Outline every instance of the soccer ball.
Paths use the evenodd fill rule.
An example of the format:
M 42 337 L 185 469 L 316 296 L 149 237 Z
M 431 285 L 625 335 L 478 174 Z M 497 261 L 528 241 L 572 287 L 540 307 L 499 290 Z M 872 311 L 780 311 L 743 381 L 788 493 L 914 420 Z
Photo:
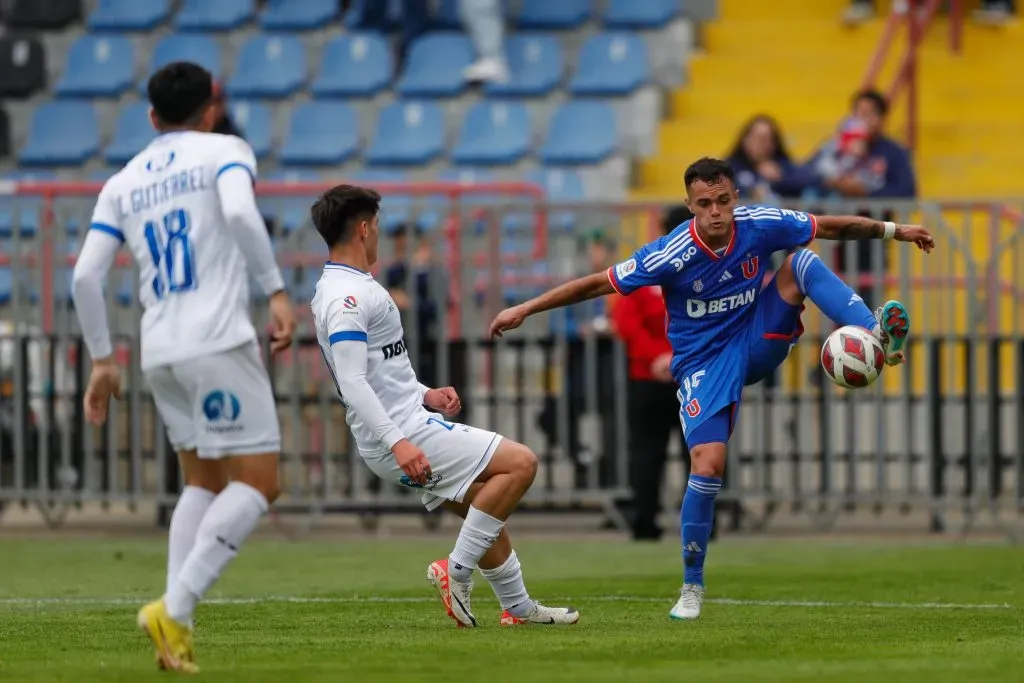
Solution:
M 821 350 L 821 363 L 825 372 L 836 385 L 846 388 L 860 388 L 868 386 L 876 380 L 885 366 L 885 356 L 883 347 L 877 338 L 866 329 L 855 326 L 845 326 L 836 330 L 828 336 Z

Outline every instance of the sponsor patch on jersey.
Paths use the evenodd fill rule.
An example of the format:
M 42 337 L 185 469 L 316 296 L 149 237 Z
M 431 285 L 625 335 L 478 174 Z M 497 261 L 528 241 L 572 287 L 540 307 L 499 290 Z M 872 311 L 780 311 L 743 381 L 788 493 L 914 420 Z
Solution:
M 623 279 L 635 271 L 637 266 L 636 260 L 632 258 L 615 266 L 615 272 L 617 279 Z
M 343 300 L 343 306 L 347 309 L 353 309 L 357 308 L 358 303 L 355 297 L 348 295 Z

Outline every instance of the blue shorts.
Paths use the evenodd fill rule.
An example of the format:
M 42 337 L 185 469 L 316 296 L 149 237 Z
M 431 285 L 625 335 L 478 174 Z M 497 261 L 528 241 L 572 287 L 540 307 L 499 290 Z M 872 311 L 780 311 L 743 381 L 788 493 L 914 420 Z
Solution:
M 781 299 L 774 277 L 760 293 L 749 323 L 739 328 L 720 355 L 710 360 L 698 363 L 686 363 L 676 378 L 679 384 L 680 417 L 687 444 L 690 448 L 703 443 L 726 442 L 734 429 L 743 387 L 758 382 L 770 375 L 785 359 L 803 331 L 800 318 L 804 306 L 791 304 Z

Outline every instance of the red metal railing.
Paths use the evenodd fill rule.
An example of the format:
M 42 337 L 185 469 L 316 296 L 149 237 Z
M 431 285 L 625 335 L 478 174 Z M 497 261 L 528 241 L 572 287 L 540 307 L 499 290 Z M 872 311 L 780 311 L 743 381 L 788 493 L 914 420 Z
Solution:
M 423 183 L 373 183 L 372 187 L 385 196 L 443 198 L 447 203 L 443 206 L 431 206 L 430 209 L 451 209 L 451 215 L 445 222 L 443 229 L 448 246 L 451 263 L 457 264 L 463 261 L 462 245 L 461 200 L 466 195 L 484 195 L 508 197 L 509 204 L 526 197 L 534 206 L 535 222 L 533 257 L 538 260 L 546 257 L 548 240 L 547 213 L 540 207 L 546 196 L 544 188 L 534 183 L 518 182 L 497 182 L 468 184 L 447 182 Z M 40 249 L 35 253 L 12 255 L 0 252 L 0 267 L 9 266 L 13 263 L 30 268 L 40 267 L 42 274 L 41 298 L 43 331 L 48 333 L 54 330 L 54 279 L 58 258 L 64 258 L 66 267 L 74 266 L 75 256 L 60 257 L 55 241 L 56 231 L 55 200 L 65 198 L 92 198 L 97 197 L 104 184 L 93 182 L 0 182 L 0 196 L 37 197 L 43 201 L 40 211 Z M 337 185 L 340 181 L 328 182 L 259 182 L 255 190 L 260 197 L 303 198 L 313 197 Z M 282 267 L 315 267 L 323 264 L 323 253 L 284 253 L 278 261 Z M 461 268 L 450 268 L 453 290 L 461 291 Z M 130 267 L 133 261 L 128 253 L 118 254 L 115 267 Z M 454 330 L 460 329 L 459 306 L 453 306 L 450 322 Z M 497 260 L 498 226 L 494 225 L 493 230 L 494 255 Z

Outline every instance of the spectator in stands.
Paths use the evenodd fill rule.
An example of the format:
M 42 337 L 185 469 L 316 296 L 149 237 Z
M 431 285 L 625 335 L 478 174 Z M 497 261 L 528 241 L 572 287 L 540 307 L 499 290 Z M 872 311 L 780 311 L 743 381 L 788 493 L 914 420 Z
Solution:
M 474 45 L 477 55 L 477 61 L 468 67 L 463 74 L 466 80 L 472 82 L 507 82 L 509 73 L 503 47 L 504 41 L 504 27 L 502 9 L 500 0 L 460 0 L 459 5 L 460 17 Z
M 975 19 L 987 23 L 1002 23 L 1011 18 L 1015 10 L 1013 0 L 981 0 L 980 5 L 975 13 Z M 853 24 L 868 20 L 875 16 L 875 0 L 852 0 L 844 14 L 844 21 Z M 906 0 L 901 0 L 902 6 L 906 7 L 908 4 Z M 916 0 L 919 6 L 923 4 L 922 0 Z
M 659 287 L 640 288 L 633 296 L 618 298 L 612 310 L 613 329 L 625 346 L 628 363 L 627 415 L 629 430 L 630 483 L 633 493 L 632 537 L 636 540 L 658 540 L 663 532 L 657 520 L 661 507 L 661 490 L 670 437 L 677 432 L 683 443 L 676 395 L 678 388 L 670 372 L 672 353 L 666 334 L 667 313 Z M 667 211 L 661 225 L 663 235 L 668 233 L 694 216 L 684 205 Z M 684 478 L 688 477 L 689 467 L 688 449 L 682 448 L 686 465 Z
M 396 71 L 401 71 L 409 48 L 415 39 L 427 31 L 430 21 L 430 14 L 427 0 L 401 0 L 401 33 L 396 61 Z M 355 26 L 360 29 L 370 29 L 384 32 L 392 20 L 397 18 L 390 14 L 394 2 L 390 0 L 343 0 L 342 10 L 355 13 L 356 19 Z
M 743 129 L 727 159 L 736 172 L 737 187 L 743 200 L 761 203 L 775 203 L 778 198 L 798 198 L 812 178 L 800 167 L 793 163 L 785 146 L 780 129 L 776 121 L 768 115 L 760 114 L 751 119 Z

